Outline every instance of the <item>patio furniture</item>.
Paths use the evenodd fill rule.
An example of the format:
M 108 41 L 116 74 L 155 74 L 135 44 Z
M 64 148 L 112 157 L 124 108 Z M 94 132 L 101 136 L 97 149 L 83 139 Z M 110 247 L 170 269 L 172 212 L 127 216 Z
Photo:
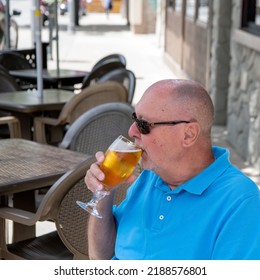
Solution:
M 16 81 L 1 64 L 0 67 L 0 93 L 3 92 L 12 91 L 16 91 L 21 90 L 21 88 L 17 83 Z
M 21 130 L 19 120 L 12 116 L 11 117 L 9 112 L 0 111 L 0 125 L 1 123 L 0 132 L 0 138 L 15 137 L 20 137 L 21 135 Z M 0 97 L 1 99 L 1 94 L 2 92 L 11 91 L 16 91 L 21 90 L 21 89 L 13 77 L 9 75 L 7 70 L 3 67 L 0 64 Z
M 130 70 L 125 68 L 118 68 L 120 69 L 115 69 L 106 73 L 99 78 L 97 82 L 100 83 L 102 83 L 106 81 L 116 81 L 124 85 L 128 92 L 128 103 L 131 104 L 132 104 L 133 99 L 135 91 L 136 81 L 136 77 L 134 73 Z
M 0 152 L 1 156 L 0 175 L 0 207 L 8 206 L 12 200 L 13 206 L 21 209 L 34 212 L 35 210 L 35 191 L 51 186 L 56 181 L 65 173 L 89 157 L 85 154 L 77 153 L 77 152 L 46 145 L 43 145 L 35 142 L 22 139 L 5 139 L 0 141 Z M 15 223 L 13 235 L 14 242 L 35 236 L 35 227 L 30 227 Z
M 1 133 L 1 138 L 2 136 L 2 126 L 6 126 L 7 124 L 9 133 L 10 138 L 21 138 L 21 128 L 19 120 L 16 117 L 12 116 L 2 116 L 4 117 L 0 117 Z
M 4 67 L 7 71 L 14 70 L 28 69 L 32 69 L 32 65 L 29 62 L 24 56 L 14 51 L 5 51 L 0 53 L 0 65 Z M 17 83 L 22 89 L 26 89 L 35 87 L 35 84 L 33 85 L 18 78 L 15 79 Z
M 34 140 L 40 143 L 47 143 L 55 145 L 61 141 L 64 135 L 65 131 L 66 125 L 71 124 L 81 115 L 85 112 L 94 107 L 101 104 L 111 102 L 127 102 L 127 98 L 128 98 L 126 89 L 120 84 L 116 82 L 112 81 L 107 82 L 83 89 L 79 94 L 75 94 L 65 105 L 59 114 L 58 118 L 42 117 L 34 117 Z M 50 127 L 55 128 L 55 132 L 57 137 L 50 138 L 46 137 L 46 127 Z M 60 132 L 58 136 L 57 129 L 60 129 Z
M 84 182 L 84 177 L 86 172 L 94 158 L 89 158 L 69 171 L 54 183 L 44 197 L 36 213 L 32 211 L 19 209 L 18 207 L 4 206 L 0 207 L 0 259 L 23 259 L 40 260 L 79 259 L 88 258 L 87 225 L 87 213 L 78 207 L 75 201 L 78 199 L 90 199 L 91 193 L 87 188 Z M 5 222 L 6 218 L 10 220 L 25 226 L 35 226 L 37 222 L 51 221 L 55 222 L 57 231 L 52 232 L 44 235 L 14 242 L 8 245 L 5 240 Z
M 114 69 L 123 68 L 127 67 L 126 66 L 126 58 L 121 54 L 115 53 L 106 56 L 97 61 L 93 66 L 90 71 L 86 73 L 85 77 L 77 84 L 75 83 L 72 87 L 70 83 L 69 85 L 66 80 L 62 81 L 61 86 L 61 88 L 68 90 L 74 91 L 76 92 L 84 88 L 89 86 L 91 84 L 96 82 L 99 78 L 99 77 L 108 72 Z
M 43 97 L 39 96 L 36 90 L 34 91 L 17 91 L 1 93 L 0 104 L 0 112 L 6 112 L 18 118 L 20 122 L 21 126 L 22 134 L 22 138 L 32 140 L 33 122 L 33 118 L 40 115 L 49 116 L 53 116 L 59 114 L 61 110 L 68 100 L 69 100 L 74 96 L 73 92 L 56 89 L 47 89 L 43 91 Z
M 87 72 L 83 71 L 76 70 L 62 69 L 57 70 L 53 69 L 51 70 L 43 69 L 42 72 L 43 85 L 44 89 L 49 88 L 61 88 L 61 86 L 64 82 L 67 85 L 73 86 L 75 84 L 80 83 L 85 76 L 86 76 Z M 18 69 L 16 70 L 10 70 L 9 73 L 14 77 L 25 82 L 37 85 L 37 69 Z
M 124 68 L 126 66 L 119 61 L 112 61 L 110 62 L 105 62 L 94 69 L 91 70 L 91 72 L 89 72 L 83 80 L 82 83 L 81 89 L 85 88 L 96 82 L 101 76 L 115 69 Z
M 119 61 L 123 65 L 126 67 L 126 60 L 125 56 L 119 53 L 114 53 L 107 55 L 103 57 L 96 62 L 92 68 L 92 70 L 96 70 L 98 68 L 102 65 L 109 62 Z
M 5 52 L 0 52 L 0 64 L 8 70 L 23 69 L 32 69 L 32 66 L 26 58 L 20 54 L 15 51 L 3 51 Z
M 86 171 L 95 160 L 93 156 L 86 160 L 68 172 L 55 182 L 45 195 L 36 213 L 12 207 L 0 207 L 0 258 L 5 259 L 51 260 L 89 259 L 88 252 L 88 238 L 87 231 L 89 214 L 81 209 L 76 203 L 77 200 L 88 201 L 92 195 L 85 184 L 84 179 Z M 27 226 L 35 225 L 39 221 L 43 222 L 49 220 L 54 221 L 57 230 L 37 237 L 8 244 L 6 244 L 5 237 L 5 218 Z M 124 197 L 128 186 L 127 184 L 122 184 L 116 191 L 114 203 L 119 204 Z
M 36 63 L 37 65 L 36 59 L 37 61 L 36 54 L 36 44 L 34 48 L 19 49 L 11 50 L 12 51 L 11 52 L 19 54 L 21 56 L 26 59 L 31 66 L 31 67 L 36 69 Z M 47 53 L 48 53 L 47 49 L 49 45 L 49 43 L 47 42 L 42 42 L 42 57 L 43 69 L 47 69 Z M 1 50 L 0 54 L 1 53 L 6 53 L 10 52 L 10 50 Z
M 129 103 L 113 102 L 96 106 L 83 114 L 70 126 L 59 146 L 59 147 L 72 150 L 83 153 L 94 155 L 97 151 L 101 151 L 105 152 L 111 143 L 120 135 L 128 137 L 128 131 L 133 121 L 132 120 L 133 107 Z
M 102 58 L 96 62 L 92 68 L 92 72 L 93 71 L 97 69 L 101 66 L 108 63 L 113 62 L 120 62 L 125 68 L 127 63 L 125 56 L 121 54 L 117 53 L 112 53 L 114 54 L 107 55 Z

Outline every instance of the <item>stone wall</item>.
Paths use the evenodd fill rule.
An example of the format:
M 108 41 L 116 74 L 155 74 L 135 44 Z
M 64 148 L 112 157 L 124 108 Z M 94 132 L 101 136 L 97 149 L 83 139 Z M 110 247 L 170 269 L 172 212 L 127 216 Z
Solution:
M 232 17 L 232 25 L 231 48 L 232 57 L 230 70 L 229 81 L 228 108 L 228 120 L 227 124 L 228 136 L 228 140 L 234 147 L 241 157 L 251 163 L 259 170 L 260 170 L 260 102 L 260 52 L 257 48 L 253 48 L 254 44 L 248 43 L 249 39 L 253 41 L 259 39 L 255 45 L 260 44 L 260 38 L 246 33 L 240 30 L 239 22 L 237 20 L 237 15 L 241 13 L 241 2 L 239 1 L 233 0 Z
M 227 121 L 227 100 L 229 84 L 228 80 L 230 68 L 230 62 L 231 58 L 230 51 L 230 39 L 231 17 L 231 2 L 225 0 L 213 1 L 211 24 L 211 51 L 210 72 L 209 91 L 214 104 L 215 110 L 215 124 L 220 125 L 226 125 Z

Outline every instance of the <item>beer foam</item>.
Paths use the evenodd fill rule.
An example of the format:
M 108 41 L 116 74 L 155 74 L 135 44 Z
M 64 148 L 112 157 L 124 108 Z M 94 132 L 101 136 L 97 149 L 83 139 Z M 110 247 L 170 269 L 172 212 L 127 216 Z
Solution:
M 108 149 L 113 152 L 124 153 L 133 153 L 143 151 L 141 149 L 129 150 L 119 149 L 115 149 L 111 148 L 113 149 Z

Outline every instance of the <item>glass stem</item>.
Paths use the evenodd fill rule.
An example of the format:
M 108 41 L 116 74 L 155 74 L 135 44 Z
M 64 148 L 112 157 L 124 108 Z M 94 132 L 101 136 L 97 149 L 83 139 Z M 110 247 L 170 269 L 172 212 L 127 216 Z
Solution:
M 95 201 L 93 201 L 95 204 L 100 200 L 104 198 L 107 194 L 107 191 L 101 190 L 96 190 L 95 189 L 94 194 L 92 199 Z

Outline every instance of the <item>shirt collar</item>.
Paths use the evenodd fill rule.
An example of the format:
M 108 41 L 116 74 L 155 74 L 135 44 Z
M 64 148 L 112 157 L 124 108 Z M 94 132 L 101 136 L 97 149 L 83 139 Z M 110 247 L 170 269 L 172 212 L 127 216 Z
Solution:
M 177 194 L 184 190 L 192 194 L 201 195 L 212 183 L 214 181 L 231 165 L 229 158 L 229 152 L 227 149 L 215 146 L 213 146 L 212 149 L 215 159 L 215 161 L 206 168 L 200 173 L 194 177 L 183 184 L 179 186 L 173 190 L 170 190 L 171 193 Z M 169 192 L 169 186 L 158 177 L 158 179 L 156 183 L 156 187 L 168 192 Z

